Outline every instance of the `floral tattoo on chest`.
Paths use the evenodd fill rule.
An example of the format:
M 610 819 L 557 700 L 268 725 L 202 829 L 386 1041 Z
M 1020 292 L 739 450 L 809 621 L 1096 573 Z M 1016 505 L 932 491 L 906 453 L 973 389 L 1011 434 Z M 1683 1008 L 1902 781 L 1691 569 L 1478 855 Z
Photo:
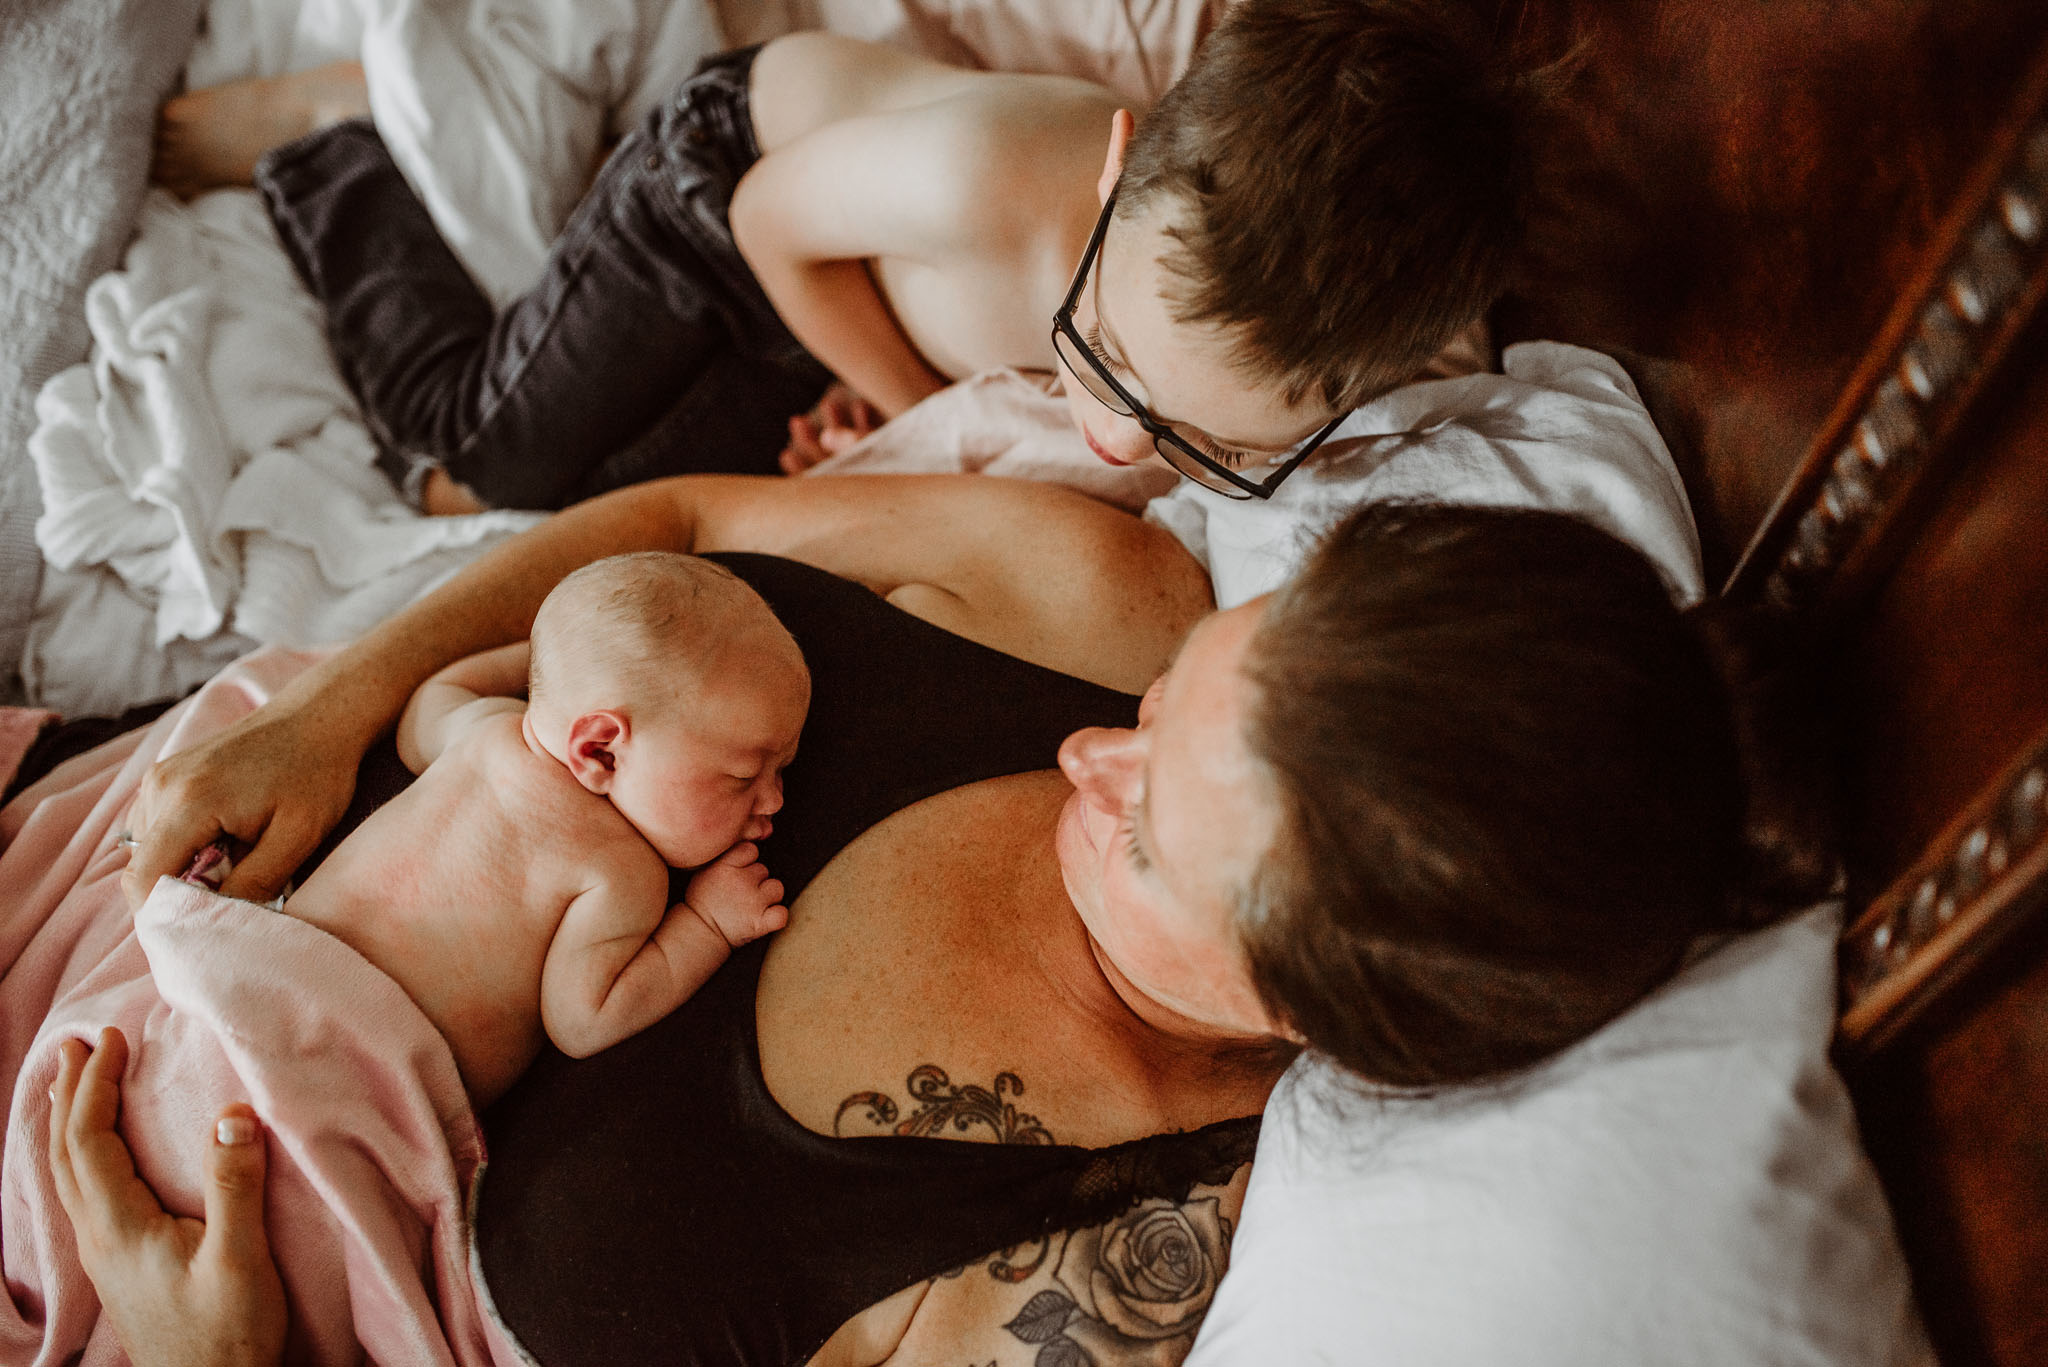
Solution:
M 1215 1197 L 1179 1201 L 1156 1197 L 1138 1201 L 1122 1214 L 1092 1227 L 1054 1232 L 1029 1243 L 1002 1250 L 978 1265 L 999 1282 L 1047 1281 L 1002 1328 L 1014 1339 L 1036 1348 L 1032 1367 L 1111 1367 L 1124 1364 L 1169 1367 L 1185 1358 L 1227 1264 L 1233 1228 Z M 970 1138 L 1007 1144 L 1049 1145 L 1058 1142 L 1038 1118 L 1017 1105 L 1026 1088 L 1016 1072 L 998 1071 L 991 1085 L 954 1084 L 945 1069 L 923 1063 L 904 1080 L 910 1103 L 907 1109 L 883 1091 L 860 1091 L 845 1098 L 834 1115 L 834 1134 Z M 944 1275 L 955 1279 L 971 1270 L 964 1266 Z
M 1038 1346 L 1033 1367 L 1109 1367 L 1113 1364 L 1178 1364 L 1190 1349 L 1227 1264 L 1232 1229 L 1214 1197 L 1177 1203 L 1154 1197 L 1108 1223 L 1055 1236 L 1061 1243 L 1053 1273 L 1055 1285 L 1036 1293 L 1003 1328 L 1018 1340 Z
M 841 1102 L 834 1117 L 833 1135 L 892 1133 L 899 1136 L 946 1137 L 948 1129 L 963 1137 L 987 1139 L 1006 1144 L 1054 1144 L 1054 1138 L 1035 1116 L 1021 1111 L 1014 1102 L 1025 1090 L 1019 1075 L 1007 1071 L 997 1072 L 992 1088 L 971 1083 L 954 1086 L 945 1070 L 933 1064 L 921 1064 L 908 1075 L 905 1085 L 916 1108 L 899 1119 L 900 1109 L 892 1097 L 878 1091 L 858 1091 Z

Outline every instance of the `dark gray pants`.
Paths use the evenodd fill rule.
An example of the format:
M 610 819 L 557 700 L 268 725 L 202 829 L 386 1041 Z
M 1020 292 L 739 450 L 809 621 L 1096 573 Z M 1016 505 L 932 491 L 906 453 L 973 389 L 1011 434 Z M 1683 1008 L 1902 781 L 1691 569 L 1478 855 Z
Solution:
M 439 466 L 492 507 L 555 508 L 607 489 L 668 474 L 698 472 L 774 473 L 789 415 L 808 409 L 832 377 L 785 329 L 732 242 L 727 215 L 733 187 L 758 157 L 747 99 L 753 48 L 709 59 L 617 147 L 550 252 L 542 282 L 498 315 L 456 259 L 366 119 L 338 124 L 270 152 L 255 177 L 286 250 L 324 310 L 335 360 L 360 401 L 387 473 L 415 503 L 427 472 Z

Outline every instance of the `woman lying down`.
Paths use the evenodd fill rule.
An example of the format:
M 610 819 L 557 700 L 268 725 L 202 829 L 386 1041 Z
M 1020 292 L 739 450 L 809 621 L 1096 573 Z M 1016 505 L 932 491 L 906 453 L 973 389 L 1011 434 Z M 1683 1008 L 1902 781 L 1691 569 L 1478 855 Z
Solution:
M 765 599 L 803 651 L 812 703 L 764 859 L 788 890 L 788 927 L 736 951 L 679 1010 L 586 1060 L 546 1049 L 485 1115 L 471 1258 L 452 1192 L 394 1170 L 376 1218 L 411 1201 L 410 1263 L 333 1252 L 357 1227 L 279 1204 L 325 1162 L 248 1091 L 139 1112 L 116 1084 L 155 1044 L 74 1027 L 54 1058 L 48 1140 L 56 1193 L 76 1224 L 76 1256 L 135 1363 L 346 1358 L 356 1335 L 377 1360 L 592 1362 L 1178 1362 L 1228 1261 L 1263 1100 L 1297 1050 L 1319 1050 L 1371 1085 L 1458 1087 L 1550 1058 L 1651 992 L 1723 910 L 1737 838 L 1739 797 L 1724 702 L 1703 651 L 1647 561 L 1589 525 L 1551 514 L 1382 505 L 1352 515 L 1281 592 L 1198 620 L 1140 700 L 1116 688 L 1153 671 L 1201 592 L 1170 575 L 1132 575 L 1149 529 L 1128 519 L 1070 561 L 1085 500 L 1005 487 L 959 496 L 1031 502 L 1045 550 L 1020 597 L 933 554 L 938 537 L 851 536 L 845 569 L 891 595 L 770 555 L 718 556 Z M 316 794 L 353 773 L 371 714 L 362 666 L 435 627 L 445 639 L 390 668 L 417 678 L 494 630 L 463 615 L 528 620 L 556 577 L 628 539 L 713 552 L 746 521 L 709 480 L 630 490 L 562 515 L 283 690 L 262 713 L 162 767 L 136 810 L 149 860 L 175 863 L 240 795 L 216 778 Z M 215 1179 L 151 1192 L 127 1161 L 144 1125 L 185 1126 Z M 461 1094 L 445 1050 L 421 1066 L 432 1132 L 451 1136 L 450 1187 L 469 1175 Z M 358 1148 L 398 1153 L 388 1101 L 365 1094 Z M 390 796 L 400 766 L 371 756 L 351 816 Z M 166 900 L 246 907 L 164 880 L 139 917 L 153 926 Z M 72 1295 L 61 1355 L 107 1337 Z M 1087 647 L 1094 680 L 1054 671 Z M 408 1299 L 392 1266 L 434 1284 Z M 681 510 L 658 528 L 643 518 L 657 500 Z M 806 552 L 831 563 L 831 536 L 816 534 Z M 1076 606 L 1065 635 L 1042 614 Z M 158 1199 L 207 1218 L 172 1222 Z

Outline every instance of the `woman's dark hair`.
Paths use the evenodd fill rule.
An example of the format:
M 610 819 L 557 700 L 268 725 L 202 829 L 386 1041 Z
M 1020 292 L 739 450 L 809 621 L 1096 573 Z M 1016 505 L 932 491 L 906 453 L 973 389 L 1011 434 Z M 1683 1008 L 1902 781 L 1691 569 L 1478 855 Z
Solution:
M 1246 741 L 1273 777 L 1280 812 L 1273 845 L 1243 894 L 1238 924 L 1266 1007 L 1338 1063 L 1375 1083 L 1418 1088 L 1488 1078 L 1538 1062 L 1591 1033 L 1672 975 L 1694 937 L 1726 922 L 1741 849 L 1742 790 L 1727 699 L 1703 644 L 1642 555 L 1587 523 L 1553 513 L 1383 503 L 1356 512 L 1326 537 L 1297 579 L 1274 596 L 1249 648 L 1245 669 L 1256 690 Z

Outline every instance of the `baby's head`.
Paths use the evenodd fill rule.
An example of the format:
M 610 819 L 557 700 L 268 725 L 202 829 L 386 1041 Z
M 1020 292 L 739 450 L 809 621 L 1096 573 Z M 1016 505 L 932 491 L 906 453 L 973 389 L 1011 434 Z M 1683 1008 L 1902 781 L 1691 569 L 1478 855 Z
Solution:
M 1195 55 L 1188 72 L 1135 127 L 1120 113 L 1098 189 L 1105 203 L 1114 196 L 1090 278 L 1082 280 L 1072 319 L 1086 346 L 1152 415 L 1228 466 L 1263 464 L 1416 372 L 1502 292 L 1521 238 L 1526 110 L 1534 84 L 1502 66 L 1476 22 L 1462 7 L 1419 0 L 1239 0 Z M 1110 408 L 1085 356 L 1063 342 L 1072 415 L 1100 456 L 1127 463 L 1153 456 L 1152 436 Z
M 527 725 L 533 739 L 591 791 L 605 795 L 673 868 L 705 864 L 740 839 L 761 838 L 782 801 L 781 772 L 793 757 L 809 703 L 809 673 L 795 641 L 756 591 L 721 566 L 689 555 L 642 552 L 609 557 L 572 572 L 547 597 L 533 623 Z

